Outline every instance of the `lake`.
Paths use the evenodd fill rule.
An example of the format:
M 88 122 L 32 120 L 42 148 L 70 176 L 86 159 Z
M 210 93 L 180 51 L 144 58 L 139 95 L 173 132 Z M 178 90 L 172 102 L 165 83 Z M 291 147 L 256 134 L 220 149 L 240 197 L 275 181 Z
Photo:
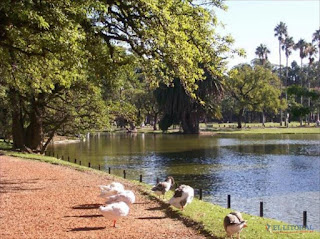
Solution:
M 231 208 L 258 216 L 260 201 L 264 201 L 264 216 L 284 221 L 293 224 L 302 225 L 303 210 L 308 212 L 308 224 L 320 231 L 320 134 L 292 134 L 282 135 L 278 134 L 262 135 L 219 135 L 211 136 L 167 134 L 138 134 L 116 133 L 98 133 L 89 137 L 84 142 L 65 144 L 55 144 L 50 146 L 48 151 L 54 150 L 55 154 L 73 159 L 81 160 L 82 165 L 88 165 L 89 161 L 94 168 L 100 165 L 105 171 L 110 167 L 113 174 L 122 175 L 124 168 L 127 173 L 127 178 L 139 180 L 139 175 L 143 174 L 143 181 L 150 184 L 155 184 L 157 177 L 163 180 L 168 175 L 173 176 L 179 184 L 187 184 L 195 188 L 197 194 L 199 188 L 203 188 L 203 199 L 226 207 L 227 203 L 227 195 L 231 194 Z

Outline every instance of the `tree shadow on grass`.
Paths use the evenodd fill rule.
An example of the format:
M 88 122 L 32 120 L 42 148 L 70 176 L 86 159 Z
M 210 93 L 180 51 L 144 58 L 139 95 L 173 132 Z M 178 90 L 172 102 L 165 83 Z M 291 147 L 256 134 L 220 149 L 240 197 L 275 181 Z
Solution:
M 164 219 L 168 218 L 165 216 L 161 216 L 163 217 L 137 217 L 136 219 L 144 220 L 159 219 Z
M 165 206 L 163 205 L 159 207 L 147 208 L 146 210 L 150 211 L 154 211 L 163 210 L 167 208 L 168 206 L 167 205 Z
M 213 236 L 209 231 L 204 228 L 203 224 L 200 223 L 193 220 L 192 219 L 182 215 L 180 211 L 176 210 L 173 209 L 169 204 L 154 196 L 146 193 L 146 194 L 149 198 L 149 199 L 157 201 L 160 205 L 160 207 L 156 207 L 147 209 L 148 210 L 159 210 L 163 211 L 166 215 L 166 216 L 170 218 L 177 219 L 182 222 L 185 226 L 190 227 L 197 231 L 198 231 L 203 235 L 208 238 L 215 239 L 221 239 L 225 237 L 221 237 Z
M 84 231 L 94 231 L 99 230 L 103 230 L 107 227 L 77 227 L 79 228 L 74 228 L 68 231 L 69 232 Z

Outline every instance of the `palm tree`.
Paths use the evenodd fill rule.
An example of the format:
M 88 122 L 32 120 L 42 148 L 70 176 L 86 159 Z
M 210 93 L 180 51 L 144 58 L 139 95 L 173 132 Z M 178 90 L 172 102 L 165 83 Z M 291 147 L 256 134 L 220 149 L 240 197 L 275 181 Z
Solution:
M 291 37 L 287 36 L 284 41 L 284 42 L 282 46 L 282 50 L 286 51 L 285 52 L 286 58 L 286 73 L 285 88 L 287 88 L 288 84 L 288 64 L 289 56 L 291 55 L 292 51 L 293 48 L 295 44 L 293 38 L 294 37 Z M 288 127 L 288 123 L 289 119 L 288 114 L 284 114 L 286 115 L 285 126 Z M 285 96 L 286 102 L 288 98 L 287 95 L 287 91 L 285 91 Z
M 270 50 L 268 49 L 266 45 L 262 44 L 260 44 L 256 49 L 255 53 L 259 58 L 262 66 L 266 65 L 265 64 L 268 59 L 268 55 L 270 52 Z
M 320 62 L 320 27 L 318 30 L 317 29 L 313 35 L 312 43 L 317 42 L 318 44 L 319 60 L 319 64 Z M 320 107 L 318 107 L 317 117 L 317 121 L 319 121 L 319 115 Z M 319 77 L 319 83 L 320 81 L 320 75 Z
M 301 39 L 294 45 L 294 50 L 295 50 L 299 49 L 299 55 L 301 59 L 301 66 L 300 70 L 301 72 L 300 76 L 301 80 L 301 87 L 303 87 L 302 73 L 303 61 L 303 57 L 304 59 L 307 55 L 307 50 L 306 52 L 307 46 L 307 44 L 305 40 Z M 301 94 L 300 102 L 302 106 L 303 104 L 303 96 Z M 300 117 L 300 126 L 302 126 L 302 117 Z
M 283 37 L 287 37 L 287 27 L 285 23 L 281 22 L 275 27 L 274 32 L 275 30 L 275 36 L 278 37 L 279 45 L 279 76 L 281 84 L 280 87 L 281 92 L 282 92 L 282 88 L 281 71 L 281 46 L 283 43 L 285 38 Z M 280 109 L 280 126 L 282 126 L 282 109 Z M 282 97 L 282 93 L 280 97 L 281 99 Z
M 314 56 L 316 55 L 317 51 L 317 50 L 316 46 L 311 43 L 307 43 L 306 48 L 306 55 L 308 55 L 309 60 L 308 73 L 310 70 L 310 68 L 315 59 Z M 308 97 L 308 105 L 309 109 L 311 105 L 311 99 L 312 98 Z M 308 78 L 308 89 L 310 92 L 310 80 L 308 76 L 307 80 Z M 310 124 L 311 116 L 311 112 L 309 115 L 308 124 Z
M 317 42 L 318 44 L 319 58 L 319 63 L 320 61 L 320 28 L 319 30 L 315 30 L 317 31 L 313 34 L 313 37 L 312 42 Z
M 303 57 L 304 59 L 307 55 L 306 48 L 307 48 L 307 44 L 305 40 L 304 39 L 300 39 L 294 46 L 294 50 L 299 50 L 299 55 L 301 59 L 301 68 L 302 70 L 303 62 Z
M 306 50 L 305 48 L 306 54 L 306 56 L 310 56 L 308 57 L 309 61 L 309 66 L 312 65 L 313 61 L 314 63 L 315 58 L 313 56 L 317 53 L 317 49 L 316 46 L 311 43 L 307 43 L 306 46 Z

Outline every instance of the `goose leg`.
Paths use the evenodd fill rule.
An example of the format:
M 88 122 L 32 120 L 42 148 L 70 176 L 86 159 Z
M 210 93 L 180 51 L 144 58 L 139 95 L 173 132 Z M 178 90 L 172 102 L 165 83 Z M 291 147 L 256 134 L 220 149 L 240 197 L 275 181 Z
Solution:
M 237 235 L 237 239 L 240 239 L 240 232 L 238 232 Z
M 116 220 L 113 220 L 113 226 L 115 229 L 116 225 Z

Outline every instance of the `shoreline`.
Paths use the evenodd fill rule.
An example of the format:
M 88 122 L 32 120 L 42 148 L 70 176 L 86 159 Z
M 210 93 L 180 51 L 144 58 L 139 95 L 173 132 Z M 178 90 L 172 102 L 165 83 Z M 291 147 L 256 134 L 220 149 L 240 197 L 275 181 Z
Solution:
M 222 238 L 225 234 L 222 226 L 221 228 L 223 217 L 232 210 L 230 210 L 214 204 L 196 199 L 183 212 L 174 209 L 168 206 L 167 202 L 156 197 L 150 191 L 150 185 L 142 184 L 137 181 L 131 180 L 126 180 L 114 175 L 110 175 L 105 172 L 71 163 L 50 157 L 44 156 L 40 161 L 48 162 L 52 164 L 58 164 L 78 170 L 100 175 L 110 176 L 119 181 L 137 185 L 140 187 L 142 193 L 150 199 L 155 200 L 162 205 L 160 206 L 165 209 L 166 215 L 172 218 L 177 218 L 188 225 L 192 225 L 196 230 L 200 230 L 205 235 L 215 236 L 213 238 Z M 275 234 L 271 234 L 265 230 L 265 224 L 276 225 L 287 225 L 289 224 L 277 220 L 255 216 L 243 213 L 246 218 L 250 218 L 250 229 L 249 229 L 242 233 L 247 238 L 292 238 L 287 235 L 280 234 L 275 237 Z M 295 234 L 295 238 L 313 238 L 320 235 L 320 233 L 315 231 L 314 233 L 308 233 L 310 237 L 305 234 Z M 172 195 L 171 191 L 166 197 L 167 201 Z M 39 156 L 33 156 L 33 160 L 39 160 Z M 20 158 L 21 154 L 20 154 L 13 155 Z M 262 236 L 260 237 L 256 237 L 257 233 Z M 31 157 L 31 155 L 25 155 L 25 157 Z M 200 212 L 201 217 L 199 219 L 199 211 Z

